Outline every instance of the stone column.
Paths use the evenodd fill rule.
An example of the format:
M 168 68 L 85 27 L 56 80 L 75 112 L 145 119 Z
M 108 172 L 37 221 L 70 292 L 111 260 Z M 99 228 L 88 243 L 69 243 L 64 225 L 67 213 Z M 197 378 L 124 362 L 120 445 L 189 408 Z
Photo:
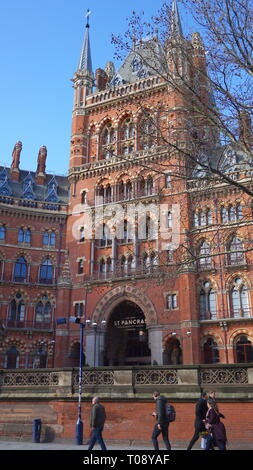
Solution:
M 149 345 L 151 352 L 151 365 L 163 365 L 163 355 L 162 340 L 162 336 L 163 326 L 159 325 L 155 325 L 153 326 L 149 326 L 148 328 L 149 340 Z
M 94 328 L 91 327 L 90 329 L 86 329 L 86 349 L 85 353 L 86 357 L 86 364 L 90 367 L 102 366 L 104 362 L 104 347 L 105 331 L 104 329 Z

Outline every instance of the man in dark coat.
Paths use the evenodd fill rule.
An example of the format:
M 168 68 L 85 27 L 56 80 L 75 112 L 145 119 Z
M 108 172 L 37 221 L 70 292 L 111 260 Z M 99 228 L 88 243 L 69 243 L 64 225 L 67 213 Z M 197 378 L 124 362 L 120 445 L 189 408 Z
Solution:
M 153 445 L 155 450 L 159 450 L 158 440 L 158 436 L 162 433 L 164 443 L 167 450 L 171 450 L 171 446 L 169 440 L 168 433 L 169 423 L 167 415 L 167 400 L 165 397 L 161 396 L 159 392 L 154 392 L 153 397 L 156 402 L 156 410 L 153 414 L 153 416 L 156 416 L 156 423 L 154 427 L 152 435 L 152 439 Z
M 196 404 L 195 411 L 195 422 L 194 424 L 195 428 L 195 432 L 187 448 L 187 450 L 191 450 L 196 441 L 200 438 L 199 433 L 205 431 L 205 425 L 203 421 L 206 419 L 206 415 L 208 408 L 207 403 L 207 399 L 208 397 L 206 392 L 203 392 L 200 398 Z
M 104 426 L 105 421 L 106 419 L 106 415 L 104 406 L 99 403 L 99 398 L 95 396 L 92 400 L 92 406 L 90 418 L 90 425 L 92 433 L 91 436 L 89 444 L 88 450 L 92 450 L 97 440 L 102 450 L 107 450 L 105 444 L 103 440 L 102 433 Z

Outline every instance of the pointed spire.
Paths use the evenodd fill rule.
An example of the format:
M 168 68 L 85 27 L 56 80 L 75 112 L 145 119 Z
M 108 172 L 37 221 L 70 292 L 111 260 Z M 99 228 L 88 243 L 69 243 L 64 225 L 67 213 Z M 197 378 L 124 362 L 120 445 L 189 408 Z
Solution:
M 86 15 L 87 20 L 86 27 L 85 35 L 83 45 L 80 59 L 78 69 L 84 71 L 88 71 L 91 75 L 92 73 L 92 66 L 91 51 L 90 47 L 89 30 L 90 27 L 89 22 L 89 17 L 91 13 L 91 12 L 88 8 Z
M 173 0 L 172 5 L 171 27 L 171 36 L 174 37 L 183 37 L 183 33 L 181 21 L 178 8 L 177 1 L 178 0 Z

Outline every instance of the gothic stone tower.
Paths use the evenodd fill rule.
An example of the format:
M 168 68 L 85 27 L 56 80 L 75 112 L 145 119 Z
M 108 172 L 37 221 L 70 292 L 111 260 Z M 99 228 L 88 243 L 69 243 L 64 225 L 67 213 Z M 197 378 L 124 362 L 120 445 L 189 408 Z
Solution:
M 202 43 L 194 38 L 192 42 L 184 39 L 176 3 L 174 2 L 171 24 L 171 31 L 165 49 L 155 37 L 142 45 L 136 44 L 116 73 L 112 62 L 108 63 L 105 70 L 96 70 L 96 82 L 92 69 L 89 33 L 90 26 L 87 22 L 80 62 L 73 79 L 74 99 L 69 175 L 70 197 L 67 238 L 72 287 L 70 302 L 70 315 L 86 315 L 86 362 L 91 366 L 96 364 L 123 365 L 137 364 L 196 363 L 200 362 L 199 339 L 199 328 L 197 317 L 195 274 L 187 266 L 178 273 L 173 264 L 174 251 L 173 246 L 188 242 L 186 234 L 190 227 L 190 202 L 184 178 L 174 178 L 172 169 L 176 165 L 184 175 L 188 171 L 186 158 L 177 151 L 171 151 L 166 144 L 167 131 L 181 146 L 186 146 L 195 123 L 189 112 L 183 95 L 170 88 L 162 76 L 161 65 L 165 56 L 169 72 L 175 74 L 179 68 L 182 74 L 191 76 L 190 63 L 199 60 L 205 61 Z M 73 325 L 65 339 L 69 357 L 74 355 L 75 345 L 78 340 L 78 329 Z M 183 60 L 186 48 L 191 57 L 189 63 Z M 173 223 L 178 224 L 174 242 L 172 234 Z M 198 122 L 199 133 L 206 128 L 205 123 Z M 156 74 L 149 64 L 153 59 L 156 64 Z

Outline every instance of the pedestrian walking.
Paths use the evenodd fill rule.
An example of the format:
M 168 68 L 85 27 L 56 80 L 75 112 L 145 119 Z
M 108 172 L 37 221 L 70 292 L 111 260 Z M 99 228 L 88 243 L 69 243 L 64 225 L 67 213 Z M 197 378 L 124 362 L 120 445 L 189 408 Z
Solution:
M 196 404 L 195 411 L 195 424 L 194 422 L 195 431 L 193 436 L 187 448 L 187 450 L 191 450 L 193 446 L 199 438 L 201 432 L 205 432 L 206 430 L 204 420 L 206 419 L 206 415 L 208 410 L 207 401 L 208 396 L 206 392 L 203 392 L 200 397 Z
M 159 394 L 161 393 L 157 392 L 157 391 L 153 393 L 153 398 L 156 402 L 156 411 L 151 414 L 156 417 L 156 423 L 153 430 L 152 437 L 152 442 L 155 450 L 159 450 L 158 437 L 162 432 L 163 439 L 164 443 L 167 450 L 171 450 L 171 445 L 169 441 L 169 422 L 167 412 L 167 399 Z
M 91 436 L 90 438 L 88 450 L 92 450 L 97 440 L 102 450 L 107 450 L 102 436 L 102 432 L 104 427 L 104 424 L 106 419 L 106 415 L 104 406 L 100 404 L 99 399 L 98 397 L 94 397 L 92 400 L 92 405 L 90 417 Z
M 226 431 L 224 424 L 220 419 L 223 415 L 219 411 L 216 402 L 212 399 L 208 399 L 207 403 L 208 407 L 208 410 L 206 415 L 205 424 L 206 429 L 210 432 L 208 436 L 205 450 L 209 450 L 213 447 L 217 447 L 221 450 L 226 450 L 226 444 L 227 440 Z
M 219 412 L 219 408 L 217 402 L 216 396 L 216 392 L 212 390 L 208 392 L 208 400 L 209 400 L 213 401 L 216 405 L 216 408 L 219 413 L 221 418 L 225 418 L 225 416 Z

